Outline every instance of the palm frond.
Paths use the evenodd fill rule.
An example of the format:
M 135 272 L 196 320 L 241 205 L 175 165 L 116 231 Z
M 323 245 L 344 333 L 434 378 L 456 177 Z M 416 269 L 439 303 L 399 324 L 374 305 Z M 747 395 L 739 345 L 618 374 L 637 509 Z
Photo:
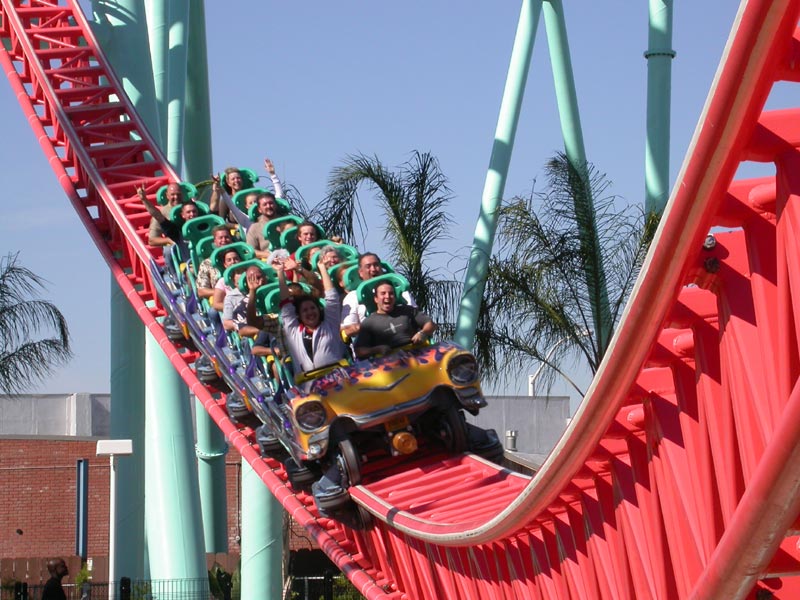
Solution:
M 359 202 L 358 191 L 359 185 L 365 181 L 379 189 L 391 189 L 394 184 L 392 174 L 385 169 L 377 157 L 371 158 L 361 154 L 348 156 L 344 164 L 333 169 L 328 181 L 328 193 L 322 203 L 312 211 L 313 219 L 323 227 L 329 235 L 340 236 L 348 243 L 357 245 L 356 228 L 359 234 L 359 239 L 363 241 L 368 228 L 362 207 Z
M 430 258 L 435 255 L 434 243 L 447 237 L 451 219 L 446 209 L 451 197 L 446 178 L 441 171 L 438 162 L 431 154 L 414 151 L 410 159 L 395 170 L 389 170 L 378 158 L 360 154 L 348 156 L 343 165 L 334 168 L 329 178 L 327 198 L 314 212 L 314 218 L 332 235 L 338 235 L 350 243 L 363 244 L 368 228 L 359 199 L 359 189 L 363 184 L 374 194 L 384 213 L 383 225 L 388 256 L 383 257 L 393 264 L 395 270 L 407 278 L 419 306 L 424 311 L 428 311 L 431 300 L 430 284 L 437 280 L 436 270 L 429 267 Z
M 577 355 L 582 356 L 592 372 L 596 371 L 607 348 L 610 336 L 637 276 L 657 223 L 657 217 L 645 218 L 636 208 L 616 209 L 616 197 L 608 193 L 609 183 L 590 165 L 582 170 L 571 166 L 564 155 L 557 155 L 546 165 L 547 185 L 544 191 L 534 193 L 528 198 L 514 198 L 502 204 L 498 217 L 497 249 L 490 263 L 484 304 L 491 305 L 493 317 L 487 324 L 491 330 L 483 337 L 494 342 L 493 359 L 498 364 L 497 373 L 512 373 L 534 361 L 545 365 L 542 381 L 548 386 L 557 374 L 564 375 L 563 362 Z M 598 306 L 602 307 L 603 314 L 598 320 Z
M 48 375 L 55 366 L 65 364 L 71 357 L 71 352 L 61 339 L 53 338 L 49 338 L 25 343 L 8 352 L 0 352 L 0 391 L 5 394 L 18 393 L 24 391 Z
M 67 322 L 55 305 L 35 297 L 44 287 L 44 281 L 28 269 L 19 264 L 18 254 L 9 254 L 0 261 L 0 390 L 6 393 L 21 391 L 45 377 L 54 366 L 65 363 L 72 356 Z M 40 335 L 49 336 L 39 340 L 30 339 Z

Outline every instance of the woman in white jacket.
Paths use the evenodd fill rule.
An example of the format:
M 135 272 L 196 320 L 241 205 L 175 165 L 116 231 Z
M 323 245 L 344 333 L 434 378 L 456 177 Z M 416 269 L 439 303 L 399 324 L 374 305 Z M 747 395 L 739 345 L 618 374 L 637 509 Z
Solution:
M 292 267 L 295 263 L 288 260 L 286 264 L 275 264 L 280 286 L 281 314 L 287 347 L 293 359 L 296 372 L 312 370 L 336 363 L 345 355 L 346 348 L 341 339 L 339 329 L 341 310 L 341 303 L 339 295 L 332 282 L 325 266 L 321 263 L 319 268 L 324 290 L 325 306 L 323 311 L 318 300 L 309 295 L 290 297 L 286 279 L 286 266 Z

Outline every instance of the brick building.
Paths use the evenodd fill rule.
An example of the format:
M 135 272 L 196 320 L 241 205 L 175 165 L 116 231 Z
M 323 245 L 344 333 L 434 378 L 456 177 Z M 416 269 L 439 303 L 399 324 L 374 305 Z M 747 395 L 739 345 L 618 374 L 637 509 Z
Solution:
M 68 557 L 76 555 L 77 463 L 78 459 L 88 459 L 88 556 L 92 561 L 93 579 L 104 582 L 107 573 L 109 489 L 109 462 L 107 457 L 96 457 L 96 441 L 109 435 L 110 396 L 106 395 L 80 394 L 61 395 L 0 396 L 0 558 L 0 577 L 26 570 L 32 583 L 39 573 L 46 579 L 42 561 L 27 561 L 36 557 Z M 505 430 L 514 427 L 519 433 L 519 451 L 538 458 L 546 454 L 563 431 L 568 413 L 568 398 L 539 399 L 530 397 L 495 397 L 478 418 L 469 418 L 480 426 L 496 428 L 502 436 Z M 217 559 L 228 570 L 238 562 L 241 536 L 241 457 L 232 446 L 225 457 L 228 517 L 228 556 L 208 557 L 209 566 Z M 314 550 L 315 544 L 302 527 L 295 525 L 291 528 L 289 543 L 291 551 Z M 295 565 L 293 572 L 318 564 L 319 557 L 303 552 L 303 565 Z M 78 571 L 72 567 L 71 578 Z
M 44 562 L 29 559 L 59 556 L 67 558 L 76 554 L 77 489 L 77 460 L 88 459 L 88 537 L 87 550 L 95 580 L 104 580 L 107 569 L 109 501 L 109 457 L 96 456 L 96 441 L 108 436 L 108 410 L 111 402 L 108 395 L 73 394 L 5 397 L 0 396 L 0 507 L 0 577 L 8 578 L 14 572 L 23 580 L 22 571 L 29 573 L 28 580 L 34 583 L 38 573 L 45 580 Z M 225 457 L 228 517 L 228 556 L 209 557 L 210 564 L 218 560 L 224 565 L 236 564 L 240 550 L 241 456 L 232 446 Z M 302 528 L 294 526 L 289 543 L 293 550 L 314 548 L 311 539 Z M 78 571 L 72 567 L 71 578 Z

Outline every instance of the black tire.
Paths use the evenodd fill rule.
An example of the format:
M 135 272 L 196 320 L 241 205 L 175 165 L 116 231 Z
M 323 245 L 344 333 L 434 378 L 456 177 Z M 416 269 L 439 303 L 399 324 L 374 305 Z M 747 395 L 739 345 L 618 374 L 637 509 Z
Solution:
M 286 455 L 286 450 L 267 425 L 262 424 L 255 429 L 256 436 L 256 440 L 263 456 L 268 456 L 274 458 L 279 458 Z
M 167 316 L 163 321 L 162 325 L 170 341 L 175 342 L 183 342 L 185 339 L 182 328 L 173 317 Z
M 503 446 L 499 443 L 498 443 L 489 447 L 473 450 L 473 453 L 489 461 L 502 466 L 504 461 L 505 453 Z
M 312 484 L 318 479 L 317 475 L 307 467 L 298 465 L 294 459 L 290 457 L 284 461 L 284 465 L 289 482 L 295 490 L 309 491 Z
M 475 454 L 491 462 L 502 465 L 504 458 L 504 448 L 497 435 L 495 429 L 483 429 L 467 422 L 469 450 Z
M 345 438 L 338 443 L 339 451 L 336 459 L 343 476 L 343 486 L 344 488 L 361 484 L 361 459 L 351 439 Z
M 321 497 L 315 494 L 314 499 L 318 508 L 324 516 L 335 516 L 341 512 L 347 512 L 351 507 L 350 493 L 343 489 L 341 492 L 334 495 L 328 495 Z
M 330 512 L 329 515 L 349 528 L 358 531 L 367 531 L 373 527 L 373 517 L 367 510 L 351 501 L 350 503 L 337 511 Z
M 448 408 L 440 413 L 437 423 L 437 427 L 438 435 L 448 451 L 456 454 L 465 452 L 468 448 L 468 438 L 466 422 L 462 413 L 454 405 L 450 405 Z
M 212 361 L 202 354 L 195 362 L 194 367 L 197 375 L 201 382 L 208 384 L 212 384 L 218 382 L 219 378 L 214 367 Z

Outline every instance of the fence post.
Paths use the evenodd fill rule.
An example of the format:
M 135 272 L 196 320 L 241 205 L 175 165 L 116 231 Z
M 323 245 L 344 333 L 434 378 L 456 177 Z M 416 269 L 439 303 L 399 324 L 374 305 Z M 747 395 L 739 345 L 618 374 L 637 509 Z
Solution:
M 325 600 L 334 600 L 333 591 L 333 574 L 329 571 L 324 572 L 324 583 L 323 592 Z
M 120 600 L 131 600 L 131 579 L 128 577 L 121 577 L 119 581 L 119 596 Z M 112 581 L 108 585 L 114 585 Z
M 28 586 L 27 582 L 14 582 L 14 600 L 28 600 Z

